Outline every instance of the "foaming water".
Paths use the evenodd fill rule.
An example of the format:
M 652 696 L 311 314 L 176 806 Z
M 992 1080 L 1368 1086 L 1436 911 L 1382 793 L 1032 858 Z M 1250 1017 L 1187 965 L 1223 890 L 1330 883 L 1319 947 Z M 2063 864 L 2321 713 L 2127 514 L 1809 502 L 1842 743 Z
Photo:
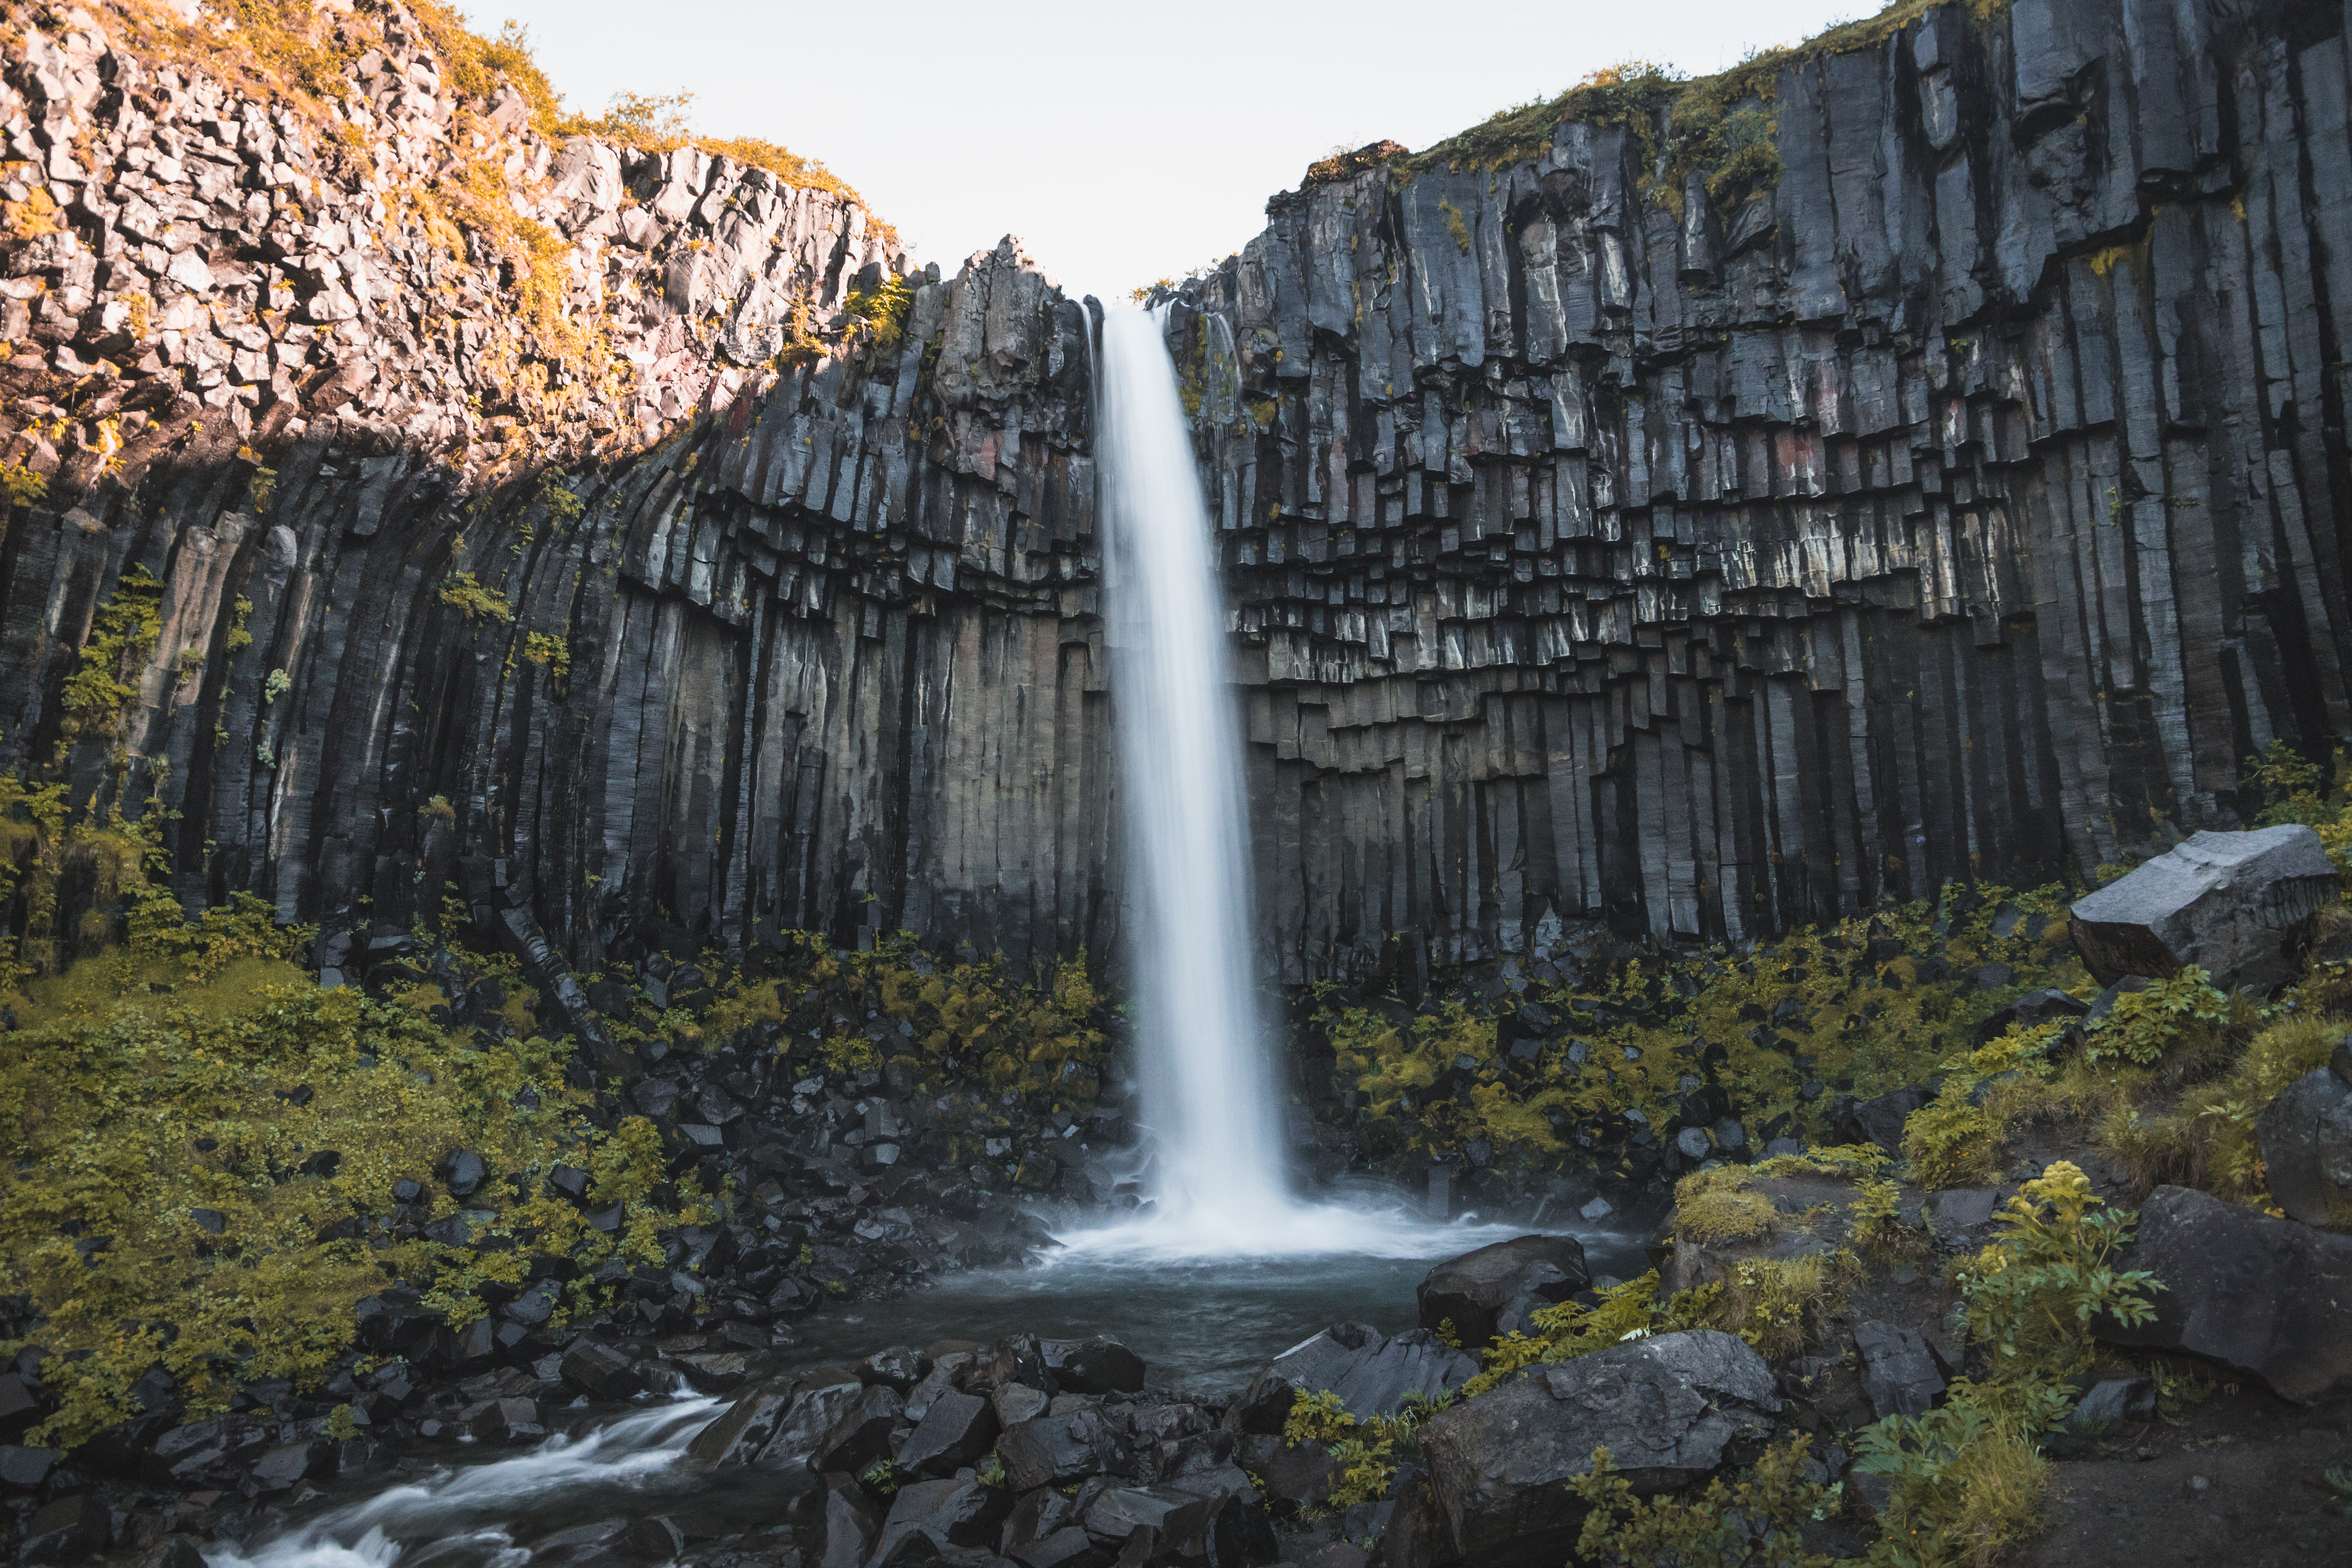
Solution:
M 1174 370 L 1153 314 L 1114 307 L 1104 315 L 1097 426 L 1109 621 L 1130 889 L 1139 928 L 1134 946 L 1147 1106 L 1160 1142 L 1156 1218 L 1181 1255 L 1281 1252 L 1301 1238 L 1285 1182 L 1264 1026 L 1251 985 L 1246 937 L 1250 917 L 1238 713 L 1211 536 Z
M 1057 1234 L 1063 1250 L 1045 1263 L 1047 1269 L 1076 1260 L 1129 1265 L 1162 1265 L 1223 1258 L 1303 1258 L 1341 1256 L 1390 1259 L 1437 1259 L 1526 1233 L 1527 1227 L 1482 1224 L 1474 1215 L 1448 1224 L 1430 1223 L 1394 1199 L 1307 1204 L 1283 1194 L 1239 1224 L 1232 1214 L 1181 1204 L 1128 1219 Z
M 423 1479 L 392 1487 L 357 1503 L 331 1510 L 288 1533 L 245 1549 L 222 1545 L 204 1553 L 209 1568 L 394 1568 L 394 1564 L 520 1568 L 534 1556 L 528 1543 L 538 1534 L 578 1519 L 628 1511 L 618 1503 L 669 1482 L 683 1483 L 678 1464 L 690 1439 L 709 1419 L 719 1401 L 697 1396 L 673 1401 L 619 1419 L 574 1441 L 555 1436 L 524 1455 L 441 1470 Z

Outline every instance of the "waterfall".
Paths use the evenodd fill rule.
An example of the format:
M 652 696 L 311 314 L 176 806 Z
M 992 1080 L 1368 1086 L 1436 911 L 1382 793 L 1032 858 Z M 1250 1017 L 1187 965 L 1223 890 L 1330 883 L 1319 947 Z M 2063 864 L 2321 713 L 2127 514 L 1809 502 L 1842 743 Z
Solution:
M 1265 1030 L 1250 982 L 1248 864 L 1237 709 L 1211 533 L 1175 373 L 1155 315 L 1112 307 L 1103 319 L 1097 427 L 1108 611 L 1129 889 L 1147 1115 L 1160 1140 L 1160 1219 L 1206 1242 L 1244 1238 L 1292 1207 L 1283 1173 Z

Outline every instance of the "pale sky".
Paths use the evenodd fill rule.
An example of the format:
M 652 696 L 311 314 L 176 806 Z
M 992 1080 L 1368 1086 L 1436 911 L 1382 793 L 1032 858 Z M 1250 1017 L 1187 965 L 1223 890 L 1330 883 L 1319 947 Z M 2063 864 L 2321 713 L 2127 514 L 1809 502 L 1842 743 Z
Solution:
M 571 108 L 600 112 L 614 91 L 694 92 L 694 124 L 712 135 L 758 135 L 824 161 L 898 229 L 918 258 L 952 272 L 965 256 L 1012 232 L 1064 286 L 1108 297 L 1231 254 L 1263 227 L 1264 201 L 1334 148 L 1392 138 L 1417 151 L 1506 107 L 1559 92 L 1594 68 L 1629 58 L 1652 59 L 1697 75 L 1735 64 L 1751 48 L 1795 42 L 1871 7 L 1811 0 L 1654 0 L 1649 4 L 1497 0 L 1475 6 L 1362 0 L 1342 6 L 1283 0 L 1197 0 L 1171 6 L 1081 5 L 1060 0 L 808 5 L 719 0 L 476 0 L 473 25 L 490 33 L 506 16 L 528 25 L 539 59 Z

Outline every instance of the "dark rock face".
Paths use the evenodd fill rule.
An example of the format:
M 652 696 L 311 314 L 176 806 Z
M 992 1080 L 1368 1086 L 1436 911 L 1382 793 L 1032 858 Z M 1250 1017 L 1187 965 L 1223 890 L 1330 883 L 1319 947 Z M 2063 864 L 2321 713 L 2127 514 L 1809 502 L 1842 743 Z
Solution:
M 1717 938 L 1932 894 L 1945 877 L 2031 882 L 2143 847 L 2150 805 L 2189 827 L 2230 825 L 2245 733 L 2319 746 L 2347 729 L 2342 437 L 2319 424 L 2335 396 L 2315 375 L 2276 384 L 2292 425 L 2257 414 L 2259 345 L 2340 337 L 2352 302 L 2330 289 L 2333 216 L 2251 193 L 2302 156 L 2285 125 L 2332 123 L 2346 75 L 2331 13 L 2322 44 L 2277 37 L 2245 14 L 2126 0 L 2028 0 L 1984 26 L 1945 5 L 1865 47 L 1812 58 L 1777 79 L 1774 188 L 1725 209 L 1692 177 L 1672 206 L 1643 191 L 1642 138 L 1606 124 L 1565 124 L 1531 163 L 1357 174 L 1280 198 L 1266 232 L 1183 298 L 1171 328 L 1202 393 L 1201 448 L 1249 649 L 1255 809 L 1276 826 L 1260 853 L 1265 962 L 1293 980 L 1370 963 L 1387 930 L 1415 929 L 1435 957 L 1469 957 L 1579 914 Z M 2293 558 L 2249 555 L 2273 528 L 2268 473 L 2287 473 Z M 2249 446 L 2229 433 L 2251 420 L 2276 432 Z
M 2296 968 L 2294 942 L 2313 914 L 2340 900 L 2339 878 L 2313 827 L 2288 825 L 2247 832 L 2201 832 L 2074 904 L 2071 931 L 2087 966 L 2103 984 L 2112 985 L 2128 975 L 2163 976 L 2192 964 L 2206 968 L 2219 987 L 2270 990 L 2292 976 Z
M 1575 1540 L 1582 1509 L 1562 1482 L 1591 1471 L 1592 1452 L 1602 1446 L 1636 1489 L 1644 1494 L 1680 1488 L 1761 1449 L 1780 1407 L 1771 1373 L 1761 1357 L 1735 1336 L 1713 1331 L 1692 1331 L 1627 1343 L 1538 1371 L 1432 1419 L 1420 1429 L 1433 1510 L 1428 1562 L 1492 1568 L 1528 1568 L 1562 1562 Z
M 2151 1270 L 2168 1289 L 2155 1296 L 2155 1319 L 2136 1329 L 2104 1321 L 2095 1327 L 2099 1337 L 2118 1344 L 2188 1352 L 2256 1377 L 2285 1398 L 2308 1405 L 2352 1391 L 2352 1239 L 2241 1208 L 2193 1189 L 2159 1186 L 2143 1206 L 2128 1266 Z
M 1879 1417 L 1921 1415 L 1931 1409 L 1947 1384 L 1923 1337 L 1913 1331 L 1878 1321 L 1865 1321 L 1856 1326 L 1853 1338 L 1864 1364 L 1863 1382 L 1865 1394 Z
M 2352 1084 L 2330 1068 L 2309 1072 L 2279 1094 L 2258 1116 L 2256 1124 L 2271 1196 L 2289 1217 L 2307 1225 L 2352 1225 Z
M 1976 878 L 2026 883 L 2145 849 L 2150 807 L 2189 827 L 2230 825 L 2244 751 L 2349 731 L 2343 440 L 2328 345 L 2350 340 L 2343 160 L 2314 150 L 2346 88 L 2336 21 L 2129 0 L 2028 0 L 1984 20 L 1941 6 L 1867 47 L 1808 58 L 1776 81 L 1771 184 L 1719 209 L 1698 169 L 1665 201 L 1625 128 L 1566 122 L 1526 162 L 1397 175 L 1379 146 L 1325 164 L 1234 262 L 1186 289 L 1171 320 L 1244 644 L 1264 970 L 1284 981 L 1372 971 L 1403 931 L 1420 962 L 1555 941 L 1560 921 L 1730 940 Z M 215 128 L 269 117 L 229 92 L 215 112 L 76 26 L 29 35 L 0 110 L 71 195 L 64 232 L 0 245 L 0 334 L 20 347 L 0 435 L 26 437 L 52 492 L 12 515 L 0 575 L 0 768 L 47 761 L 65 734 L 60 692 L 93 611 L 139 566 L 163 582 L 161 633 L 124 730 L 131 807 L 159 781 L 184 899 L 249 889 L 322 927 L 326 967 L 362 963 L 372 919 L 404 928 L 455 881 L 479 928 L 548 974 L 634 954 L 664 921 L 729 949 L 783 929 L 921 933 L 1013 959 L 1114 946 L 1108 734 L 1093 515 L 1087 319 L 1007 245 L 916 284 L 904 342 L 773 366 L 783 299 L 804 295 L 830 322 L 856 281 L 908 264 L 861 208 L 717 157 L 541 141 L 509 107 L 474 104 L 538 219 L 577 262 L 566 302 L 638 371 L 566 417 L 549 450 L 572 468 L 559 508 L 526 478 L 493 493 L 509 430 L 467 409 L 485 375 L 472 325 L 410 315 L 452 262 L 411 224 L 358 244 L 380 181 L 308 134 L 225 144 Z M 350 85 L 403 134 L 442 138 L 459 96 L 394 91 L 415 59 Z M 217 195 L 154 174 L 145 120 L 251 178 Z M 68 747 L 70 797 L 113 791 L 110 737 Z M 299 249 L 281 321 L 267 268 L 204 259 L 256 253 L 267 234 Z M 495 273 L 456 263 L 501 344 L 522 340 Z M 203 323 L 277 321 L 257 349 Z M 70 437 L 32 438 L 27 422 L 69 412 Z M 101 452 L 103 418 L 125 419 L 129 448 Z M 463 573 L 498 609 L 445 596 Z
M 1465 1347 L 1486 1346 L 1502 1330 L 1499 1321 L 1507 1311 L 1519 1320 L 1510 1326 L 1521 1328 L 1529 1307 L 1554 1304 L 1589 1287 L 1591 1278 L 1580 1242 L 1570 1237 L 1528 1236 L 1485 1247 L 1436 1266 L 1418 1287 L 1416 1295 L 1420 1326 L 1433 1331 L 1450 1321 L 1459 1343 Z

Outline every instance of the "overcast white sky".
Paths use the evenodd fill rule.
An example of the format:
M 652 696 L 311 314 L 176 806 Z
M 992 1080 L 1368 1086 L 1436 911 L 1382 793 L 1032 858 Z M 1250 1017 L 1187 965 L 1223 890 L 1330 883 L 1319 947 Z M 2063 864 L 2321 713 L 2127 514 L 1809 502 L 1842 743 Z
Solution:
M 825 162 L 900 230 L 919 258 L 949 269 L 1011 231 L 1064 286 L 1108 295 L 1229 255 L 1261 228 L 1265 196 L 1296 184 L 1306 165 L 1332 149 L 1391 138 L 1418 150 L 1507 106 L 1558 92 L 1595 68 L 1630 57 L 1703 74 L 1737 62 L 1748 48 L 1792 42 L 1875 6 L 1813 0 L 1653 0 L 1648 4 L 1505 0 L 1478 5 L 1360 0 L 1341 6 L 1286 0 L 1198 0 L 1167 7 L 1022 0 L 819 5 L 727 0 L 474 0 L 473 25 L 489 33 L 508 16 L 528 25 L 541 62 L 572 108 L 601 111 L 615 90 L 693 91 L 696 127 L 717 135 L 760 135 Z

